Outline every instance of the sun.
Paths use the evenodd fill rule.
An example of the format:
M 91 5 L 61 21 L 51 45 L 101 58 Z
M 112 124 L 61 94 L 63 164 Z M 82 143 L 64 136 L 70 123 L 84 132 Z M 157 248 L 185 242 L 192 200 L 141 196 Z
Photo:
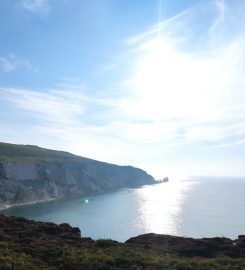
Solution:
M 134 73 L 130 80 L 130 85 L 135 97 L 135 101 L 133 105 L 134 113 L 141 114 L 150 119 L 162 120 L 172 118 L 191 118 L 207 116 L 207 106 L 212 110 L 213 101 L 217 101 L 217 94 L 219 94 L 220 82 L 220 60 L 207 58 L 199 54 L 197 55 L 193 52 L 185 51 L 180 49 L 178 42 L 158 36 L 140 45 L 138 49 L 138 57 L 135 63 Z

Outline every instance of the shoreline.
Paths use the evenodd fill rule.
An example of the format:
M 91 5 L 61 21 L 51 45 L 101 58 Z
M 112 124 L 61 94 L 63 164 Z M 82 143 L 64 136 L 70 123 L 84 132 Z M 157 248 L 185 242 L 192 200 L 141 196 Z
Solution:
M 52 201 L 60 199 L 63 199 L 61 198 L 49 198 L 51 199 L 37 200 L 30 202 L 23 203 L 13 204 L 3 204 L 5 203 L 0 204 L 0 211 L 3 211 L 13 207 L 24 206 L 29 205 L 33 205 L 39 203 L 43 203 Z
M 167 182 L 160 182 L 156 181 L 155 183 L 132 187 L 124 187 L 115 189 L 111 189 L 106 191 L 97 192 L 86 194 L 79 194 L 67 196 L 52 198 L 40 200 L 37 200 L 29 202 L 24 203 L 10 204 L 0 203 L 0 212 L 12 208 L 20 206 L 25 206 L 32 205 L 40 203 L 47 203 L 52 201 L 56 201 L 64 199 L 76 199 L 84 197 L 85 198 L 95 196 L 97 196 L 110 193 L 117 192 L 124 189 L 133 189 L 140 188 L 146 186 L 150 186 L 152 185 L 163 184 Z

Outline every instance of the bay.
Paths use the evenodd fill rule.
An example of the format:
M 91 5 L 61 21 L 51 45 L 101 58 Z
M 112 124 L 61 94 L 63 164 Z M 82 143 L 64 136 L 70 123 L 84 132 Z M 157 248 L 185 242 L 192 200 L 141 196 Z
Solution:
M 95 196 L 72 199 L 66 199 L 30 205 L 13 207 L 0 212 L 4 214 L 19 216 L 40 221 L 51 221 L 57 223 L 67 223 L 80 228 L 83 236 L 91 237 L 95 239 L 102 238 L 109 238 L 120 241 L 124 241 L 131 237 L 150 232 L 174 235 L 194 237 L 203 237 L 224 236 L 234 239 L 240 234 L 245 234 L 245 178 L 223 177 L 194 177 L 183 179 L 170 179 L 170 182 L 131 189 L 123 189 L 118 191 Z

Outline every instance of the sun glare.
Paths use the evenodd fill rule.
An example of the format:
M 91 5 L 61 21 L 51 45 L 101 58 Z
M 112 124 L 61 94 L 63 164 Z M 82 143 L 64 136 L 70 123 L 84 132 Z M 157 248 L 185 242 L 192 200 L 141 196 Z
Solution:
M 165 184 L 139 189 L 137 193 L 141 202 L 140 210 L 142 217 L 142 223 L 135 225 L 148 232 L 153 232 L 165 234 L 179 235 L 179 227 L 181 223 L 182 213 L 186 195 L 189 192 L 193 185 L 193 182 L 185 182 L 181 185 L 179 185 L 178 181 L 172 181 Z
M 224 92 L 225 87 L 222 83 L 224 74 L 230 75 L 226 71 L 227 64 L 218 56 L 214 58 L 207 54 L 200 55 L 196 56 L 195 53 L 180 51 L 179 45 L 170 40 L 158 37 L 158 38 L 147 41 L 139 47 L 139 57 L 136 62 L 134 74 L 131 79 L 130 83 L 136 97 L 137 97 L 132 109 L 135 113 L 151 119 L 160 120 L 182 117 L 187 118 L 207 117 L 207 106 L 210 112 L 217 110 L 217 106 L 219 102 L 219 98 Z

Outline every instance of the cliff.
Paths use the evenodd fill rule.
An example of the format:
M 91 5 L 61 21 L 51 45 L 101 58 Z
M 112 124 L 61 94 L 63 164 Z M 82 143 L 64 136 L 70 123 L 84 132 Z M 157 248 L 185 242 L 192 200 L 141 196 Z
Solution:
M 13 204 L 31 203 L 37 201 L 43 201 L 75 195 L 85 195 L 99 193 L 119 188 L 128 187 L 133 187 L 142 185 L 155 183 L 155 179 L 144 171 L 140 169 L 129 166 L 120 166 L 94 160 L 70 154 L 66 152 L 50 150 L 30 145 L 19 145 L 0 143 L 0 209 Z
M 177 270 L 204 270 L 245 269 L 245 236 L 240 236 L 235 241 L 228 238 L 221 237 L 197 239 L 180 237 L 166 235 L 150 234 L 142 235 L 130 239 L 124 243 L 120 243 L 112 240 L 94 240 L 82 237 L 79 228 L 73 228 L 68 224 L 64 223 L 59 225 L 49 222 L 37 222 L 15 217 L 7 217 L 0 214 L 0 268 L 3 270 L 19 269 L 17 270 L 36 269 L 64 269 L 68 270 L 85 269 L 95 270 L 138 269 L 143 269 L 156 270 L 160 269 Z

